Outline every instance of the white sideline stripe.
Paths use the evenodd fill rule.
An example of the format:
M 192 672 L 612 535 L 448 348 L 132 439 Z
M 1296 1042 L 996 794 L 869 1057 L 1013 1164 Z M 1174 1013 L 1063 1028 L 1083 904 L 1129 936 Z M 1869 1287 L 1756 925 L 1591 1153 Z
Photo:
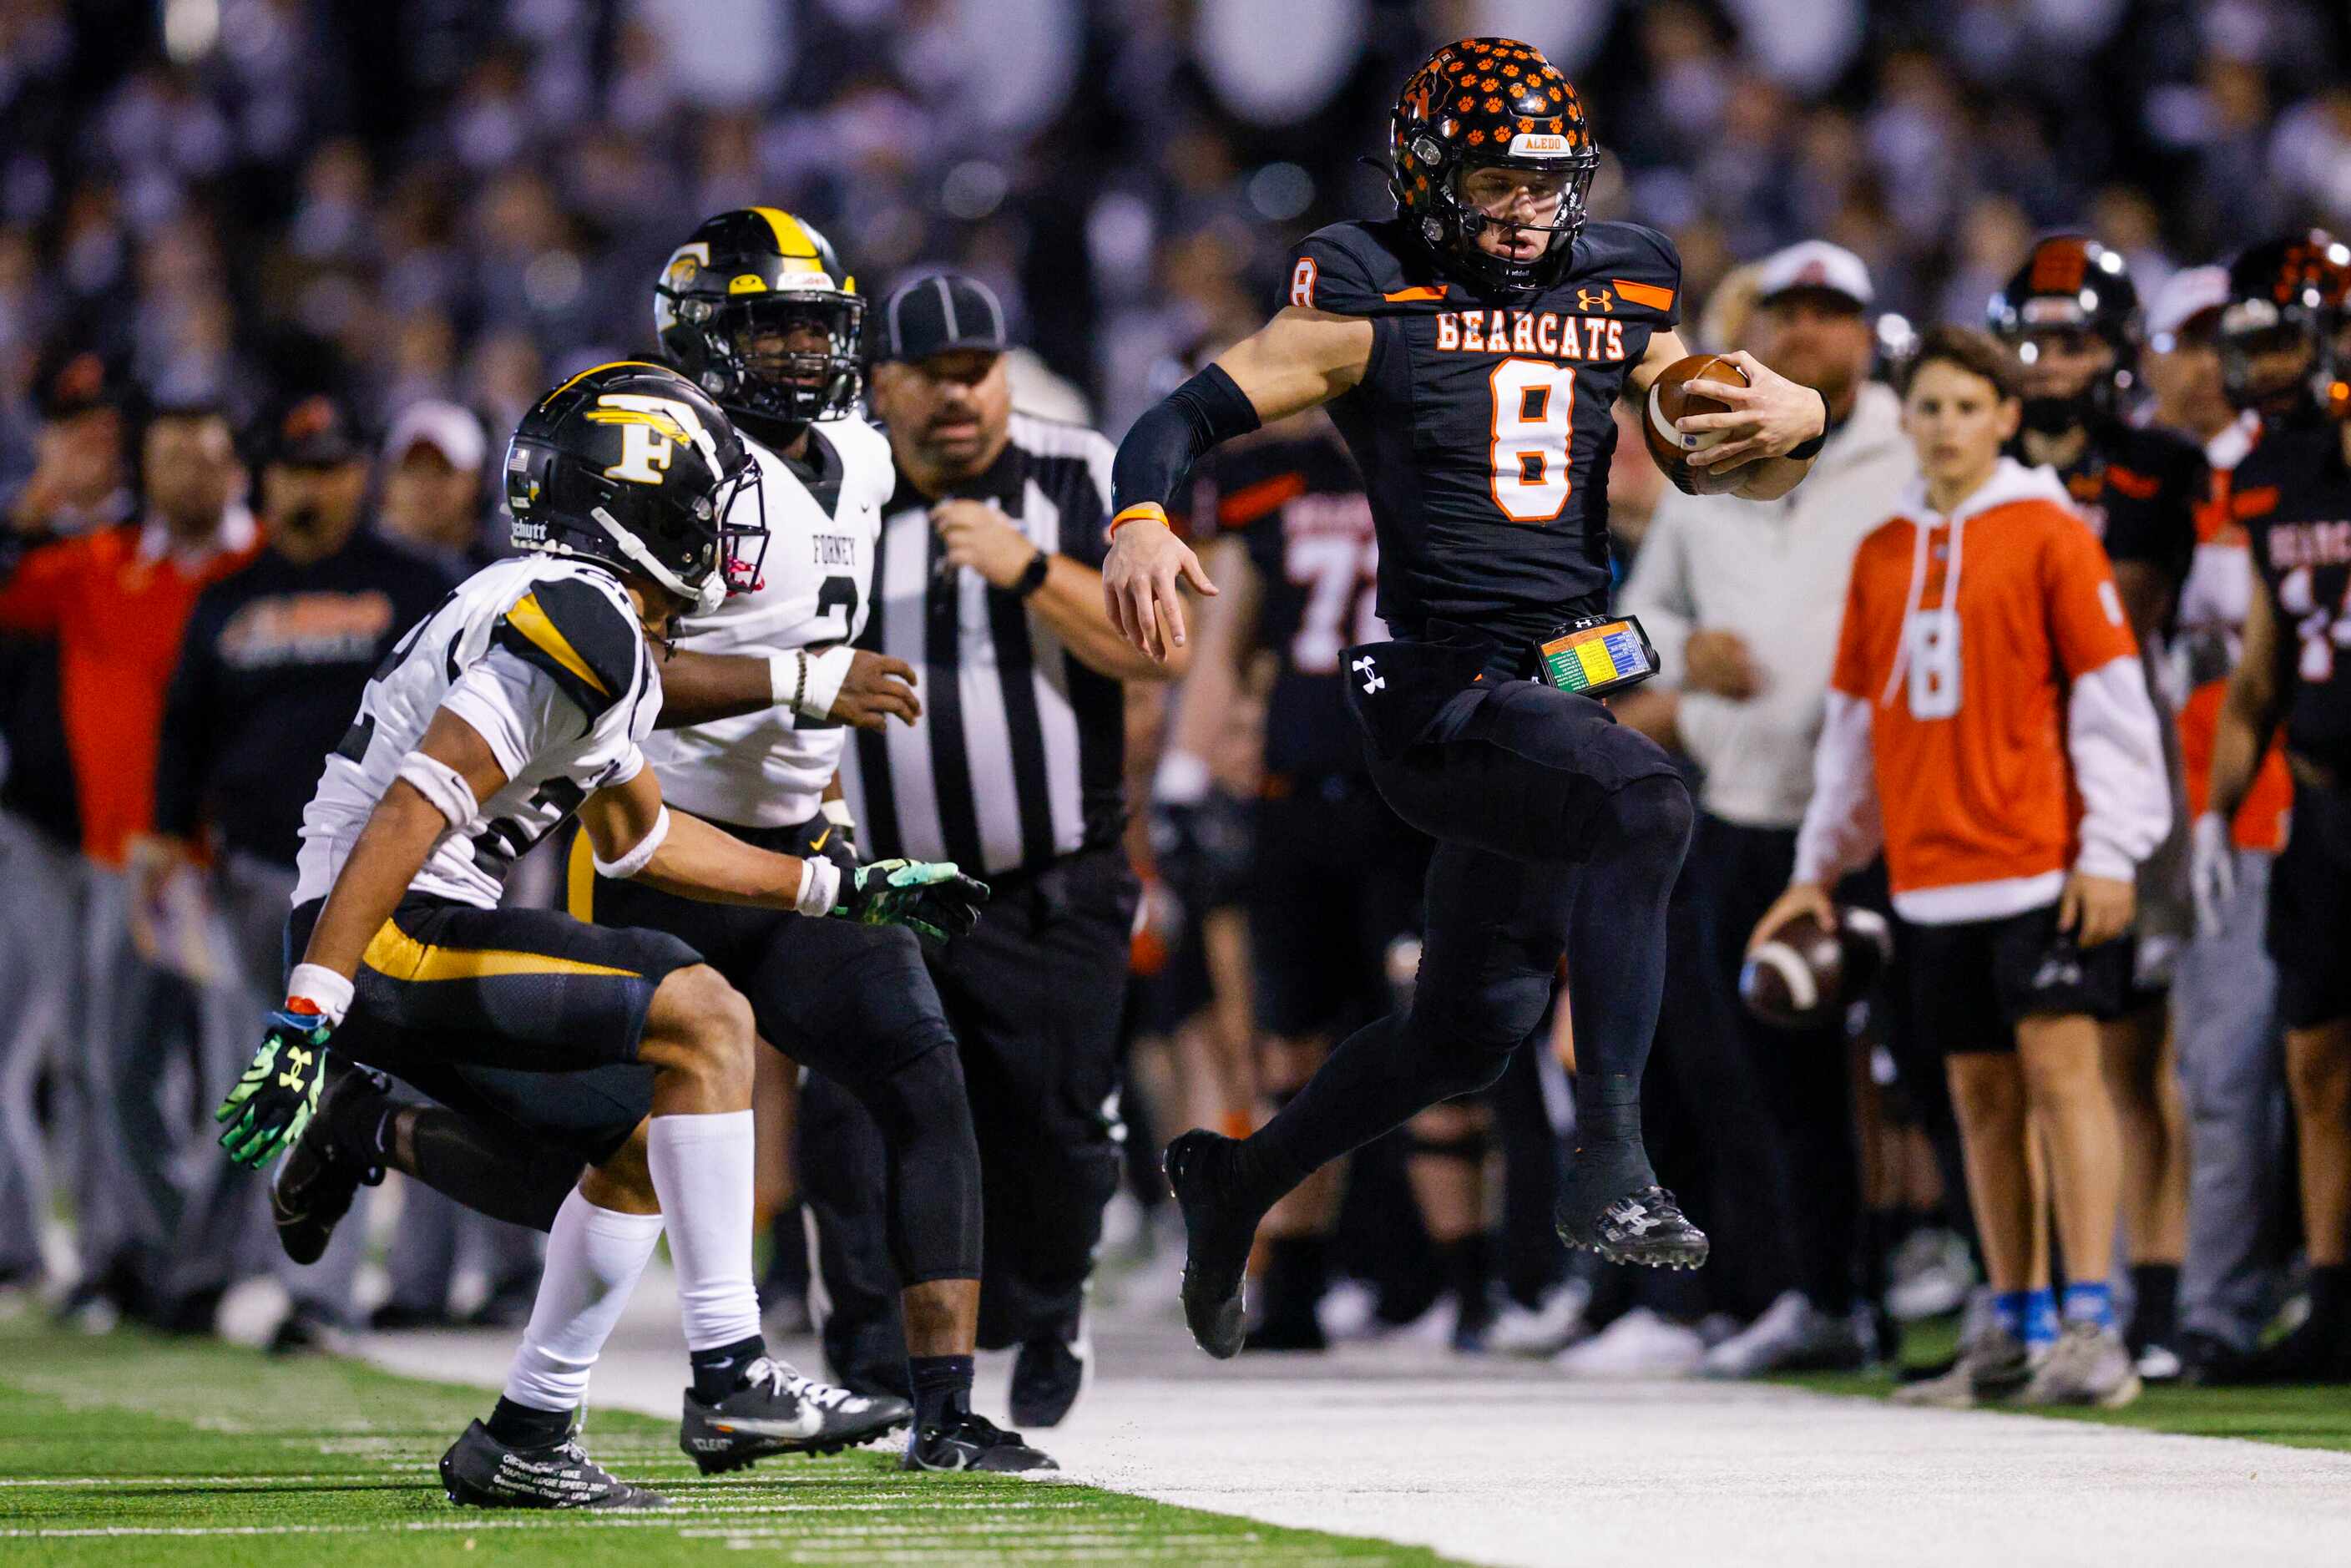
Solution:
M 730 1514 L 778 1516 L 799 1520 L 816 1512 L 902 1510 L 902 1501 L 811 1504 L 800 1500 L 779 1500 L 771 1503 L 698 1508 L 688 1505 L 630 1515 L 587 1510 L 537 1510 L 528 1518 L 390 1521 L 348 1524 L 293 1524 L 228 1526 L 83 1526 L 0 1529 L 0 1539 L 145 1537 L 256 1536 L 532 1529 L 564 1525 L 591 1518 L 597 1528 L 681 1528 L 699 1521 Z M 1006 1511 L 1000 1501 L 930 1502 L 925 1511 Z M 1027 1503 L 1020 1508 L 1068 1510 L 1087 1506 L 1082 1500 Z M 758 1531 L 722 1529 L 695 1532 L 704 1535 L 754 1534 Z M 1019 1522 L 1009 1517 L 997 1521 L 974 1521 L 992 1529 Z M 1108 1524 L 1084 1527 L 1092 1532 L 1118 1528 Z M 885 1528 L 876 1533 L 919 1533 Z M 861 1534 L 865 1532 L 842 1530 L 835 1533 Z

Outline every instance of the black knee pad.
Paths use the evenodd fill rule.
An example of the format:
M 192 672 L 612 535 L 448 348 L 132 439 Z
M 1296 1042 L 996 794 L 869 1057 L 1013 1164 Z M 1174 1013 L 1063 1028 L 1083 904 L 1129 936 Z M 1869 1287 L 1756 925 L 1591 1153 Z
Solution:
M 1517 1022 L 1523 1009 L 1512 1004 L 1510 981 L 1486 987 L 1476 1008 L 1424 1007 L 1418 1001 L 1404 1024 L 1399 1045 L 1416 1057 L 1415 1076 L 1441 1101 L 1483 1091 L 1500 1079 L 1515 1049 L 1533 1024 Z M 1534 1017 L 1540 1018 L 1541 1001 L 1537 1001 Z
M 1690 842 L 1696 813 L 1687 784 L 1678 775 L 1662 774 L 1635 779 L 1610 794 L 1604 811 L 1607 825 L 1622 841 L 1646 850 L 1652 849 L 1672 862 L 1667 875 L 1677 871 Z
M 983 1230 L 980 1164 L 958 1051 L 950 1043 L 943 1043 L 860 1085 L 857 1092 L 880 1129 L 892 1175 L 887 1218 L 890 1249 L 902 1286 L 938 1280 L 979 1278 Z

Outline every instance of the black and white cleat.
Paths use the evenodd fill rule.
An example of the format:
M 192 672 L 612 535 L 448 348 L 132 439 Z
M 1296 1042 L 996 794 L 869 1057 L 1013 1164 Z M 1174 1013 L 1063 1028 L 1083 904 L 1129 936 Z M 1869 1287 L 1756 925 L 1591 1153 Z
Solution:
M 1554 1212 L 1555 1228 L 1563 1243 L 1570 1248 L 1593 1251 L 1611 1263 L 1693 1270 L 1706 1262 L 1710 1246 L 1708 1237 L 1683 1214 L 1670 1191 L 1652 1184 L 1604 1204 L 1587 1216 L 1572 1213 L 1564 1197 Z
M 828 1454 L 869 1443 L 911 1423 L 914 1409 L 905 1400 L 887 1396 L 868 1397 L 805 1376 L 788 1364 L 762 1357 L 751 1364 L 738 1387 L 716 1403 L 704 1403 L 690 1389 L 685 1392 L 679 1445 L 705 1476 L 747 1468 L 760 1458 L 790 1454 Z

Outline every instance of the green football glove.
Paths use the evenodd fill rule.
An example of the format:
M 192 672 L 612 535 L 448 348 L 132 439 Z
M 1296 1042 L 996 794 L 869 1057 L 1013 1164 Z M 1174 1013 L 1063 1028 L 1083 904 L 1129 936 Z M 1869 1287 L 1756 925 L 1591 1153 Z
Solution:
M 215 1121 L 231 1123 L 218 1140 L 233 1163 L 257 1169 L 299 1139 L 319 1106 L 324 1082 L 328 1044 L 333 1027 L 319 1014 L 282 1009 L 269 1015 L 264 1040 L 240 1080 L 215 1113 Z
M 955 862 L 927 862 L 894 857 L 844 870 L 833 915 L 863 925 L 905 925 L 920 934 L 940 941 L 970 933 L 977 925 L 979 908 L 990 894 L 986 883 L 960 873 Z

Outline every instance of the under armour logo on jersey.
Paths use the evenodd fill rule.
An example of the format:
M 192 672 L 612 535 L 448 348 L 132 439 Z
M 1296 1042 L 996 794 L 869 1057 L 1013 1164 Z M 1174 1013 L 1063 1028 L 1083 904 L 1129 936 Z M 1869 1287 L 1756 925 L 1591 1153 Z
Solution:
M 1367 694 L 1374 694 L 1386 685 L 1385 678 L 1376 673 L 1372 657 L 1366 655 L 1353 661 L 1352 667 L 1356 673 L 1364 676 L 1362 688 Z
M 1598 310 L 1604 312 L 1613 312 L 1614 301 L 1614 294 L 1608 289 L 1594 290 L 1588 288 L 1579 287 L 1577 291 L 1578 308 L 1586 311 Z

